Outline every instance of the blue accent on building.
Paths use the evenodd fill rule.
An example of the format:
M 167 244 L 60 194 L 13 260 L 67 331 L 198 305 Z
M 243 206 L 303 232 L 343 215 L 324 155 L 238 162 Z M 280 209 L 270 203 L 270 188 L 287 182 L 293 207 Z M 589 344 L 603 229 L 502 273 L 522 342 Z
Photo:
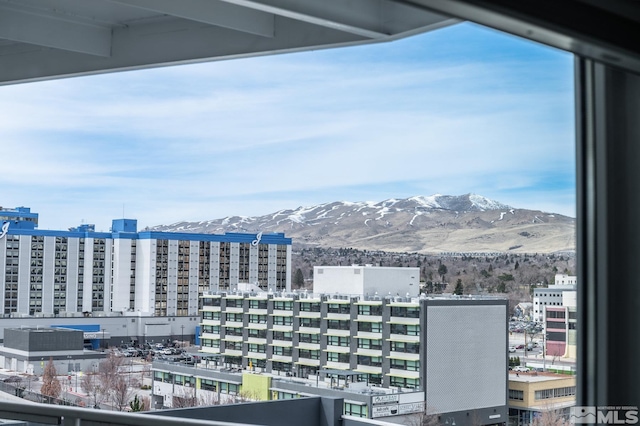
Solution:
M 137 233 L 137 219 L 114 219 L 112 222 L 112 232 L 117 233 L 115 232 Z
M 69 324 L 65 325 L 52 325 L 49 327 L 54 328 L 63 328 L 68 329 L 79 330 L 85 332 L 100 332 L 101 330 L 100 325 L 98 324 Z
M 0 208 L 0 223 L 10 222 L 10 228 L 25 230 L 31 230 L 36 228 L 38 223 L 38 213 L 31 213 L 30 208 L 26 207 L 19 207 L 12 209 Z
M 197 346 L 201 345 L 200 344 L 201 326 L 199 326 L 199 325 L 195 327 L 195 339 L 194 344 Z
M 256 240 L 263 244 L 292 245 L 292 238 L 286 238 L 284 233 L 264 233 L 258 238 L 258 234 L 246 233 L 236 233 L 214 234 L 145 231 L 137 232 L 137 219 L 116 219 L 112 221 L 112 232 L 95 232 L 95 225 L 89 224 L 83 224 L 77 227 L 71 228 L 67 231 L 57 230 L 36 230 L 38 213 L 30 213 L 30 208 L 24 207 L 14 209 L 0 209 L 0 218 L 7 216 L 18 218 L 16 222 L 12 221 L 6 235 L 48 236 L 53 237 L 109 239 L 148 239 L 215 242 L 251 243 Z M 27 218 L 35 219 L 35 223 Z
M 95 224 L 83 224 L 81 225 L 73 228 L 69 228 L 69 231 L 74 232 L 79 232 L 83 233 L 90 232 L 95 232 Z
M 138 234 L 139 239 L 177 240 L 194 241 L 228 242 L 239 243 L 250 243 L 257 238 L 257 234 L 228 233 L 222 234 L 208 234 L 186 233 L 155 232 L 153 231 L 143 231 Z M 259 243 L 268 244 L 292 245 L 292 238 L 284 238 L 284 233 L 273 233 L 269 234 L 263 234 Z

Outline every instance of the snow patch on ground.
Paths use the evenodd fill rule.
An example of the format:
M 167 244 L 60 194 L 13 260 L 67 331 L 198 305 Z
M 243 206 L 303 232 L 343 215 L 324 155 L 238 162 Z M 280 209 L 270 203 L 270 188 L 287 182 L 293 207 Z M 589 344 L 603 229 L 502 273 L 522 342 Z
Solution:
M 414 201 L 423 207 L 430 208 L 443 208 L 437 201 L 437 197 L 441 197 L 441 194 L 436 194 L 431 196 L 417 196 L 409 198 L 409 200 Z
M 381 219 L 387 214 L 391 211 L 390 210 L 388 207 L 384 207 L 378 211 L 377 214 L 381 215 L 375 220 L 379 220 Z

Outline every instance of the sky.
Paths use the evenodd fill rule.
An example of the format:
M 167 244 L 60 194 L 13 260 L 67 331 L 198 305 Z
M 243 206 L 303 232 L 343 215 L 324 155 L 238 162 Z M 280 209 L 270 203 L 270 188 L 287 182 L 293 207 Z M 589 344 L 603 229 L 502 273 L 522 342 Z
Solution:
M 575 163 L 573 55 L 468 23 L 464 23 L 409 38 L 386 43 L 99 75 L 0 87 L 0 145 L 3 155 L 0 177 L 0 207 L 27 206 L 39 214 L 39 229 L 65 229 L 85 223 L 96 224 L 96 230 L 108 231 L 113 218 L 138 219 L 138 228 L 184 221 L 201 221 L 229 216 L 253 216 L 334 201 L 375 201 L 419 195 L 476 193 L 512 206 L 575 216 Z

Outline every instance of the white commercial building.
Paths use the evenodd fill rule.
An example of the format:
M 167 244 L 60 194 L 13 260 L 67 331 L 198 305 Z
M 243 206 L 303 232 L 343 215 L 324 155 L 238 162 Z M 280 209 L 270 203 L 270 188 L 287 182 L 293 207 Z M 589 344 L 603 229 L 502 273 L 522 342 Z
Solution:
M 419 268 L 391 267 L 380 267 L 369 265 L 362 266 L 354 265 L 350 266 L 322 266 L 314 267 L 314 292 L 328 294 L 345 294 L 365 296 L 387 296 L 418 297 L 420 289 L 420 273 Z
M 555 279 L 555 284 L 550 285 L 546 288 L 538 288 L 534 289 L 533 302 L 533 320 L 537 322 L 543 322 L 544 318 L 544 311 L 545 307 L 559 307 L 564 306 L 563 300 L 572 298 L 575 299 L 575 294 L 577 282 L 577 277 L 564 274 L 556 274 Z

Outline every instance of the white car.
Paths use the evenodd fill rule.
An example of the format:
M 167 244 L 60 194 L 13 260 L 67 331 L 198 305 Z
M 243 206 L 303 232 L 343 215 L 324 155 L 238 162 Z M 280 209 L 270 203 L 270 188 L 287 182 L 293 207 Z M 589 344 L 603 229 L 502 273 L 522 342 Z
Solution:
M 530 370 L 530 368 L 522 366 L 517 366 L 513 368 L 514 373 L 515 372 L 529 372 Z
M 517 351 L 516 350 L 515 346 L 509 346 L 508 351 L 508 352 L 512 353 Z

